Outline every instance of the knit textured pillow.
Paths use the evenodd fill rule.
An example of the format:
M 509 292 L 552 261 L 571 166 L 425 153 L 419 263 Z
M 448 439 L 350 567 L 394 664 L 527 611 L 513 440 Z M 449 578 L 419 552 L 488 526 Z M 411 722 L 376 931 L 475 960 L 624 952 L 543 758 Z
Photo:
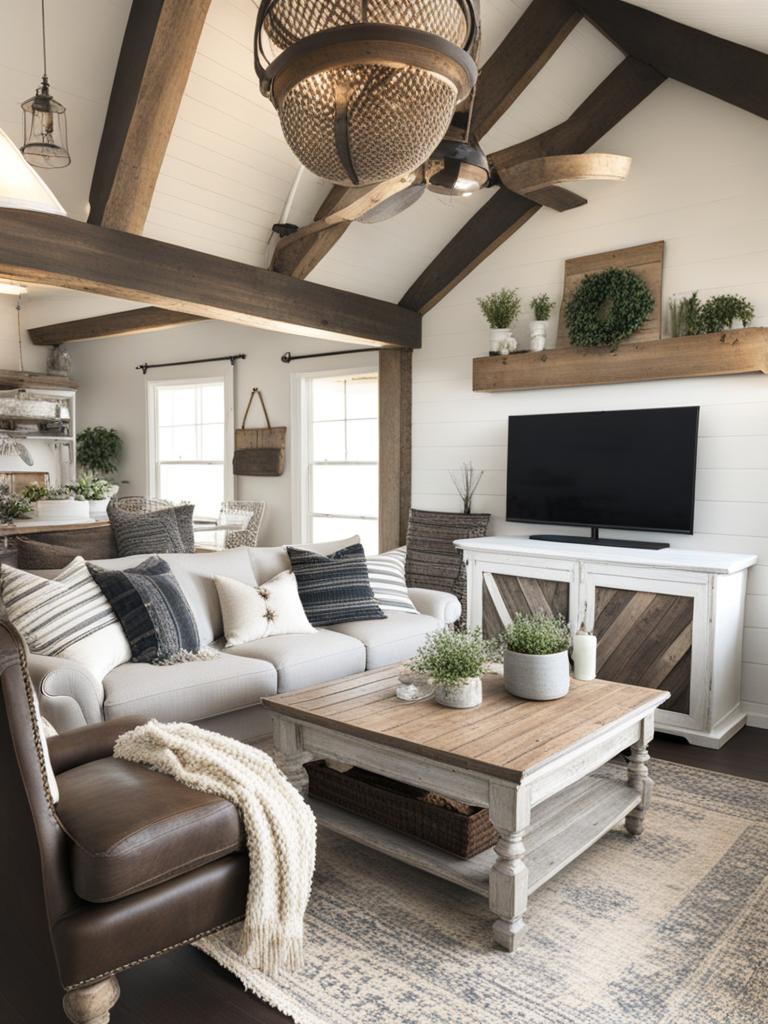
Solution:
M 193 517 L 194 505 L 172 506 L 151 512 L 126 512 L 113 503 L 108 506 L 108 515 L 113 531 L 118 552 L 121 557 L 139 554 L 156 554 L 186 552 L 194 552 Z
M 154 555 L 135 567 L 123 570 L 115 570 L 89 565 L 90 572 L 121 623 L 131 649 L 132 661 L 153 664 L 173 664 L 183 661 L 211 658 L 210 652 L 201 651 L 198 629 L 189 604 L 167 562 Z
M 289 546 L 287 550 L 297 582 L 302 603 L 310 623 L 316 627 L 328 626 L 347 622 L 387 618 L 376 601 L 370 583 L 364 550 L 361 544 L 353 544 L 340 550 L 329 556 Z
M 375 599 L 381 609 L 386 612 L 397 612 L 419 614 L 409 595 L 405 579 L 406 548 L 404 546 L 367 559 L 369 578 Z
M 43 578 L 6 565 L 0 566 L 0 592 L 5 614 L 23 636 L 31 651 L 42 655 L 63 657 L 81 665 L 100 682 L 111 669 L 130 660 L 131 654 L 124 632 L 109 603 L 93 580 L 84 559 L 78 556 L 54 579 Z

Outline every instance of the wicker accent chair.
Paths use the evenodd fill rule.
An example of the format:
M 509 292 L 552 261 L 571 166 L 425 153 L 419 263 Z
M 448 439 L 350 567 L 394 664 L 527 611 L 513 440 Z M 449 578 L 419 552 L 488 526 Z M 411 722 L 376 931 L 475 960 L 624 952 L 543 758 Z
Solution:
M 224 501 L 221 506 L 220 521 L 226 522 L 227 517 L 241 516 L 245 513 L 251 513 L 242 529 L 226 529 L 225 538 L 225 548 L 235 548 L 244 546 L 255 547 L 258 543 L 258 537 L 265 513 L 267 503 L 263 501 L 236 501 Z
M 172 507 L 175 503 L 166 499 L 154 498 L 143 496 L 127 496 L 123 497 L 116 497 L 112 499 L 114 506 L 121 511 L 132 513 L 144 513 L 157 511 L 165 508 Z

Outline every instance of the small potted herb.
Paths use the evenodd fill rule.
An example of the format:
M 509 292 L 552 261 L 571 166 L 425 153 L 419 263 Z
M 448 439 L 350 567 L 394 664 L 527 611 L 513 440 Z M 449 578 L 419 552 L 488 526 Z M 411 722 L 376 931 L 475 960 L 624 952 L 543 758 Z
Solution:
M 69 487 L 65 486 L 51 488 L 35 484 L 29 486 L 22 492 L 25 499 L 34 505 L 35 514 L 38 518 L 51 520 L 79 518 L 83 517 L 83 499 L 74 496 Z
M 543 351 L 546 347 L 548 323 L 556 304 L 547 293 L 541 293 L 531 300 L 530 305 L 534 318 L 530 324 L 530 351 Z
M 726 294 L 713 296 L 702 305 L 700 314 L 701 330 L 705 333 L 715 333 L 732 328 L 735 321 L 740 322 L 742 326 L 746 328 L 752 323 L 755 313 L 754 306 L 743 296 Z
M 477 300 L 490 329 L 489 344 L 489 355 L 509 354 L 517 349 L 517 342 L 511 333 L 511 325 L 518 317 L 521 306 L 521 301 L 516 289 L 503 288 Z
M 5 524 L 9 524 L 30 514 L 32 510 L 31 502 L 22 496 L 12 493 L 7 485 L 0 485 L 0 523 Z
M 504 654 L 504 683 L 506 690 L 514 696 L 530 700 L 550 700 L 562 697 L 568 693 L 570 682 L 570 670 L 568 652 L 572 642 L 569 628 L 563 616 L 554 617 L 541 613 L 518 614 L 502 633 L 506 650 Z
M 481 628 L 477 628 L 465 632 L 446 629 L 431 634 L 420 648 L 410 665 L 414 670 L 429 674 L 434 684 L 436 702 L 446 707 L 466 709 L 479 705 L 482 701 L 482 685 L 481 674 L 489 656 L 489 645 L 482 635 Z
M 106 518 L 106 509 L 115 486 L 108 481 L 97 478 L 89 474 L 84 474 L 73 484 L 68 487 L 71 494 L 77 499 L 88 501 L 89 505 L 89 515 L 94 518 Z

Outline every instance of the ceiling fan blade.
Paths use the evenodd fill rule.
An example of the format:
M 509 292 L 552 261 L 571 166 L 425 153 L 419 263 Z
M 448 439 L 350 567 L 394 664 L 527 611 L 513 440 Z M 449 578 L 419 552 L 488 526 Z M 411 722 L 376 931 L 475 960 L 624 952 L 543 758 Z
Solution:
M 571 191 L 558 186 L 545 186 L 528 193 L 527 198 L 542 206 L 550 208 L 558 212 L 564 212 L 587 204 L 587 199 Z
M 630 157 L 603 153 L 572 154 L 541 157 L 517 163 L 506 162 L 503 150 L 490 158 L 501 183 L 509 190 L 540 202 L 535 196 L 536 192 L 553 198 L 546 190 L 558 189 L 554 196 L 555 202 L 565 205 L 555 205 L 551 202 L 541 203 L 556 209 L 570 209 L 585 202 L 566 201 L 561 187 L 564 182 L 582 180 L 621 181 L 628 176 L 632 162 Z

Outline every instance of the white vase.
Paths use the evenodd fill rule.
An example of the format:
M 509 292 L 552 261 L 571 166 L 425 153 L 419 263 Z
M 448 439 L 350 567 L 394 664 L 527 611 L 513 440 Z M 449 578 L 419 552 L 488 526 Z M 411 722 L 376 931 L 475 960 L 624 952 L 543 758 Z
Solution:
M 546 347 L 548 320 L 534 320 L 530 322 L 530 351 L 537 352 L 543 351 Z
M 111 498 L 107 497 L 107 498 L 96 500 L 91 500 L 88 502 L 89 506 L 89 514 L 92 518 L 101 519 L 106 518 L 107 514 L 107 506 Z
M 489 355 L 501 355 L 511 336 L 511 330 L 507 328 L 503 329 L 497 329 L 491 328 L 489 331 Z
M 563 697 L 568 693 L 570 684 L 570 669 L 567 651 L 544 655 L 532 655 L 506 650 L 504 664 L 504 684 L 507 691 L 514 696 L 529 700 L 551 700 Z
M 452 685 L 445 685 L 435 682 L 435 689 L 434 693 L 436 702 L 442 706 L 460 709 L 467 709 L 480 705 L 482 701 L 482 681 L 480 677 L 472 677 Z

